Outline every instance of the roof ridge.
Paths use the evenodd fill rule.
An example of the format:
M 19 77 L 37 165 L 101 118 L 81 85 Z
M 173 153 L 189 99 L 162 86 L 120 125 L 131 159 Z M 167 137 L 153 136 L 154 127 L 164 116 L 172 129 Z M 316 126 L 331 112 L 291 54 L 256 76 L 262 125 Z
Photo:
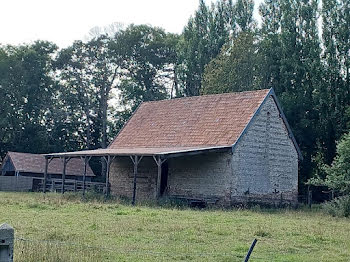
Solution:
M 187 100 L 201 98 L 205 97 L 218 96 L 222 96 L 233 95 L 258 92 L 266 91 L 270 91 L 272 89 L 265 88 L 263 89 L 251 90 L 235 92 L 230 92 L 215 94 L 209 94 L 192 96 L 184 97 L 179 97 L 168 99 L 159 100 L 145 101 L 140 104 L 141 106 L 142 104 L 155 103 L 164 102 L 178 100 Z

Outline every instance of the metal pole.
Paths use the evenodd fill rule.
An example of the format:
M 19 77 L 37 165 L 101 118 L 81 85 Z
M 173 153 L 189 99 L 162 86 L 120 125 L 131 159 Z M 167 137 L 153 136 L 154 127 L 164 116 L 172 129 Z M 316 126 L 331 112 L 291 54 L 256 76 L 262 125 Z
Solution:
M 45 155 L 45 167 L 44 174 L 43 189 L 43 193 L 46 193 L 47 175 L 48 171 L 48 166 L 49 162 L 47 157 Z
M 248 262 L 251 254 L 256 244 L 257 240 L 258 239 L 254 239 L 251 245 L 244 261 L 244 262 Z

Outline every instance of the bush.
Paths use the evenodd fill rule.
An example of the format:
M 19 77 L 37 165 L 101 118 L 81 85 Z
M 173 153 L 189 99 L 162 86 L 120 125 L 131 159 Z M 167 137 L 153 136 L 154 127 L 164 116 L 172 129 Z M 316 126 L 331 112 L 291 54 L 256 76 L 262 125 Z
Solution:
M 338 198 L 337 198 L 324 204 L 323 205 L 323 209 L 329 214 L 333 216 L 342 217 L 349 217 L 350 215 L 350 196 L 343 196 Z

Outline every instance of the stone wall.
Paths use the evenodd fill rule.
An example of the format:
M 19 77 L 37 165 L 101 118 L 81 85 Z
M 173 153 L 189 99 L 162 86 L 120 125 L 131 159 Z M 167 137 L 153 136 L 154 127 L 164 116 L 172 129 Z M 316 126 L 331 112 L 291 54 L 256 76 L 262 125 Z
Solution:
M 240 202 L 243 200 L 255 199 L 259 200 L 278 199 L 283 198 L 283 201 L 296 201 L 298 192 L 298 156 L 297 152 L 280 115 L 273 98 L 269 97 L 263 105 L 260 111 L 251 123 L 246 132 L 235 147 L 232 157 L 232 168 L 233 172 L 232 181 L 233 188 L 232 193 L 232 201 Z
M 111 190 L 111 194 L 125 197 L 132 198 L 133 190 L 133 165 L 132 160 L 128 157 L 118 157 L 111 163 L 110 176 Z M 157 167 L 155 162 L 152 157 L 143 157 L 138 167 L 138 168 L 136 199 L 155 199 L 156 193 Z
M 224 202 L 229 201 L 231 190 L 231 179 L 232 175 L 231 166 L 232 153 L 209 153 L 200 155 L 186 156 L 169 159 L 168 194 L 171 196 L 185 196 L 191 198 L 217 198 Z

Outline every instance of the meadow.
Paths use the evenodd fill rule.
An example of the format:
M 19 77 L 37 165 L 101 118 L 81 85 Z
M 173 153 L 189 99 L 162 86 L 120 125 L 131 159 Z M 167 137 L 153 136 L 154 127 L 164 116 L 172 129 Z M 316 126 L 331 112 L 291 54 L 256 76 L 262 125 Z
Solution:
M 350 219 L 331 217 L 318 208 L 311 210 L 305 208 L 295 209 L 262 209 L 257 207 L 250 209 L 196 209 L 140 204 L 134 207 L 120 200 L 105 201 L 94 199 L 84 200 L 78 195 L 67 194 L 15 193 L 0 192 L 0 224 L 6 222 L 15 227 L 15 261 L 35 262 L 66 261 L 243 261 L 253 239 L 257 237 L 258 241 L 249 261 L 350 261 Z

